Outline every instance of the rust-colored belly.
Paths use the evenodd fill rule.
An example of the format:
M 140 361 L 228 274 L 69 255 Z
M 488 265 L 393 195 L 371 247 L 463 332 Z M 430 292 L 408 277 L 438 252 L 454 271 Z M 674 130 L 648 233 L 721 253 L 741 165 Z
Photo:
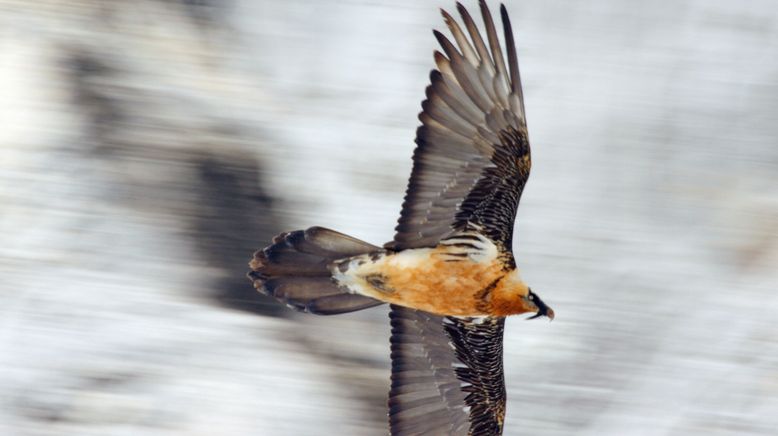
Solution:
M 439 247 L 432 249 L 418 249 L 389 254 L 377 259 L 354 265 L 347 273 L 352 283 L 350 287 L 361 294 L 370 296 L 379 300 L 442 315 L 463 316 L 478 316 L 489 315 L 484 299 L 487 290 L 492 287 L 506 274 L 502 264 L 496 256 L 468 256 L 454 255 L 449 247 Z

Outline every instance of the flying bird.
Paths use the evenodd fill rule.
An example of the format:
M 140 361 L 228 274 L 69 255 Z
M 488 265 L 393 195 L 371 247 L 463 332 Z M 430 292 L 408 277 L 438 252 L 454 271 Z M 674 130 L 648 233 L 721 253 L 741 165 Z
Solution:
M 390 303 L 392 377 L 388 406 L 391 435 L 430 434 L 477 435 L 501 435 L 504 424 L 506 395 L 502 359 L 505 316 L 528 313 L 553 319 L 554 313 L 521 278 L 512 251 L 513 227 L 519 201 L 530 172 L 531 161 L 521 81 L 511 24 L 504 4 L 500 8 L 506 52 L 502 51 L 493 19 L 485 1 L 479 1 L 486 38 L 482 37 L 473 18 L 460 3 L 456 3 L 464 28 L 446 11 L 441 11 L 455 42 L 435 30 L 434 34 L 443 49 L 433 54 L 437 68 L 431 72 L 418 128 L 411 175 L 394 240 L 380 247 L 320 226 L 279 234 L 268 247 L 254 254 L 248 275 L 257 289 L 300 311 L 328 316 L 353 311 Z

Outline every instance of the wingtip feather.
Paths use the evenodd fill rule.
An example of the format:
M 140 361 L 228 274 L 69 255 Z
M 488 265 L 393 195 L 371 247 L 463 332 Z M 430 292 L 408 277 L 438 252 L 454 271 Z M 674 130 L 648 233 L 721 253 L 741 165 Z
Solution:
M 501 3 L 500 12 L 504 30 L 504 35 L 508 59 L 510 78 L 510 84 L 511 91 L 519 97 L 521 108 L 521 117 L 524 117 L 523 96 L 523 92 L 521 84 L 520 72 L 518 64 L 518 56 L 511 21 L 505 5 Z

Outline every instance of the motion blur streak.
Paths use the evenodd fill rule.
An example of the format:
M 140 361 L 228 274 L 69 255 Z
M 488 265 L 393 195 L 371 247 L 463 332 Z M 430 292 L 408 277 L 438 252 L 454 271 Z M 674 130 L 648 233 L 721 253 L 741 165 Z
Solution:
M 0 1 L 0 435 L 235 435 L 386 434 L 385 397 L 389 383 L 386 308 L 326 319 L 292 314 L 259 297 L 245 278 L 247 254 L 280 231 L 323 224 L 375 243 L 391 239 L 411 162 L 412 142 L 435 43 L 428 27 L 442 27 L 437 8 L 454 2 L 352 1 Z M 510 319 L 505 336 L 509 400 L 506 435 L 772 435 L 778 427 L 778 66 L 778 10 L 771 1 L 524 1 L 509 2 L 520 58 L 533 151 L 533 173 L 518 216 L 515 252 L 527 280 L 552 300 L 558 319 L 550 325 Z

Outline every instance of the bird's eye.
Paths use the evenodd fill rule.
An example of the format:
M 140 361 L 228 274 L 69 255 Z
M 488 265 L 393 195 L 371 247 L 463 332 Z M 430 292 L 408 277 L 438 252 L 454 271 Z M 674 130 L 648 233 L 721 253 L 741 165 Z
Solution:
M 535 295 L 533 294 L 529 294 L 528 298 L 530 298 L 528 299 L 534 301 L 535 297 Z

